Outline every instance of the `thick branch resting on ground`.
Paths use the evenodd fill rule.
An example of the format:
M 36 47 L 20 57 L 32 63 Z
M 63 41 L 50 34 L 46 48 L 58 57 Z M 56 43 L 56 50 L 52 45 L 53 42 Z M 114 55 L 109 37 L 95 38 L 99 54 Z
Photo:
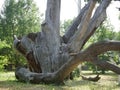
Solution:
M 23 72 L 24 70 L 19 69 L 16 73 L 16 75 L 20 80 L 33 82 L 38 83 L 42 82 L 49 83 L 61 82 L 63 81 L 65 77 L 69 75 L 71 71 L 73 71 L 75 67 L 76 67 L 81 63 L 87 61 L 91 62 L 98 66 L 105 68 L 109 70 L 111 70 L 116 73 L 119 74 L 120 74 L 120 67 L 117 66 L 106 62 L 104 62 L 100 60 L 96 59 L 97 55 L 98 55 L 104 52 L 111 50 L 116 50 L 120 51 L 120 42 L 116 41 L 105 41 L 103 42 L 99 42 L 94 44 L 89 47 L 84 51 L 81 52 L 74 56 L 72 56 L 71 60 L 70 60 L 67 62 L 60 68 L 56 72 L 52 73 L 33 73 L 25 70 L 25 75 Z

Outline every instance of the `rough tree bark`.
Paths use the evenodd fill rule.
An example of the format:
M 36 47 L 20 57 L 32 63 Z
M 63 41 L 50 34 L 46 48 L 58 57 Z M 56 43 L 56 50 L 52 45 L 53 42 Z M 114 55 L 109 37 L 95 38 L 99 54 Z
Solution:
M 96 4 L 96 0 L 89 0 L 88 4 L 86 4 L 79 14 L 75 19 L 72 24 L 68 27 L 67 31 L 63 37 L 61 37 L 59 32 L 60 30 L 59 23 L 60 25 L 60 0 L 48 0 L 47 3 L 46 15 L 45 20 L 41 25 L 42 27 L 42 31 L 37 33 L 31 33 L 25 36 L 20 40 L 16 37 L 14 41 L 14 47 L 21 53 L 25 56 L 28 62 L 29 68 L 29 70 L 24 68 L 18 68 L 15 73 L 17 79 L 21 81 L 29 82 L 34 83 L 38 83 L 42 82 L 49 83 L 58 83 L 63 82 L 63 81 L 80 63 L 85 62 L 85 61 L 90 62 L 100 67 L 108 69 L 118 74 L 120 74 L 120 67 L 117 66 L 105 61 L 99 60 L 98 55 L 107 51 L 113 50 L 118 51 L 120 51 L 120 42 L 118 41 L 106 41 L 100 42 L 93 44 L 87 48 L 88 49 L 82 50 L 84 45 L 93 34 L 95 31 L 101 24 L 105 19 L 106 17 L 106 10 L 109 5 L 111 2 L 111 0 L 103 0 L 97 8 L 93 14 L 93 8 L 94 10 Z

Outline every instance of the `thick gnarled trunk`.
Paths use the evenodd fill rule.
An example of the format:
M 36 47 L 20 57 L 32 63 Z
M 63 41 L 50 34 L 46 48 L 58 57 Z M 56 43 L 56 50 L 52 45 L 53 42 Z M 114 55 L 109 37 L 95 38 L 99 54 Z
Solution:
M 108 51 L 112 50 L 116 50 L 119 51 L 120 49 L 120 42 L 113 41 L 109 41 L 99 42 L 94 44 L 90 46 L 87 49 L 83 50 L 81 49 L 90 37 L 105 19 L 106 17 L 106 10 L 111 1 L 112 0 L 103 0 L 97 8 L 94 13 L 92 12 L 96 4 L 96 0 L 89 0 L 88 4 L 82 9 L 80 13 L 76 18 L 71 25 L 67 30 L 67 31 L 63 37 L 60 37 L 59 29 L 61 28 L 59 27 L 60 21 L 60 0 L 48 0 L 47 5 L 45 21 L 42 24 L 42 31 L 37 33 L 31 33 L 23 37 L 21 40 L 15 39 L 14 44 L 15 48 L 26 57 L 27 60 L 29 65 L 29 70 L 28 70 L 24 68 L 20 68 L 16 70 L 16 76 L 18 80 L 23 81 L 34 83 L 38 83 L 42 82 L 49 83 L 59 83 L 63 81 L 80 63 L 85 62 L 85 61 L 90 62 L 96 65 L 113 71 L 118 74 L 120 74 L 120 68 L 108 62 L 99 60 L 97 56 L 102 53 Z M 94 14 L 93 15 L 93 16 L 90 15 Z

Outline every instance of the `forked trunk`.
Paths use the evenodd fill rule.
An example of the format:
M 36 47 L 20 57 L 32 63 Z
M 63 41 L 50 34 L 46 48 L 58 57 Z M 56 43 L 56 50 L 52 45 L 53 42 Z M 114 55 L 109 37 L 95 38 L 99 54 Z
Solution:
M 96 0 L 89 0 L 88 4 L 82 9 L 80 13 L 67 30 L 67 31 L 63 37 L 60 36 L 60 25 L 59 27 L 60 21 L 60 0 L 48 0 L 47 5 L 45 21 L 41 24 L 42 28 L 42 31 L 37 33 L 31 33 L 25 36 L 20 40 L 18 40 L 15 36 L 14 44 L 15 48 L 26 57 L 27 60 L 29 65 L 29 70 L 22 68 L 16 70 L 16 76 L 18 80 L 23 81 L 34 83 L 38 83 L 42 82 L 49 83 L 56 83 L 61 82 L 81 63 L 86 61 L 89 62 L 93 63 L 98 66 L 111 70 L 118 74 L 120 74 L 120 68 L 107 62 L 100 61 L 97 57 L 100 54 L 107 51 L 112 50 L 120 50 L 120 42 L 110 41 L 106 41 L 94 44 L 90 46 L 85 50 L 82 50 L 82 48 L 87 41 L 90 37 L 106 18 L 106 9 L 110 3 L 112 1 L 110 0 L 103 0 L 98 7 L 94 13 L 92 12 L 96 4 Z

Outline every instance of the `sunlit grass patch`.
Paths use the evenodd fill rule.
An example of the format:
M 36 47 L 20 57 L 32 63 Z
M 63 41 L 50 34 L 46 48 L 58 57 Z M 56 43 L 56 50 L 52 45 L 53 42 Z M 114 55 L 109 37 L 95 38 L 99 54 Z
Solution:
M 15 77 L 14 72 L 0 72 L 0 81 L 13 80 L 15 80 Z

